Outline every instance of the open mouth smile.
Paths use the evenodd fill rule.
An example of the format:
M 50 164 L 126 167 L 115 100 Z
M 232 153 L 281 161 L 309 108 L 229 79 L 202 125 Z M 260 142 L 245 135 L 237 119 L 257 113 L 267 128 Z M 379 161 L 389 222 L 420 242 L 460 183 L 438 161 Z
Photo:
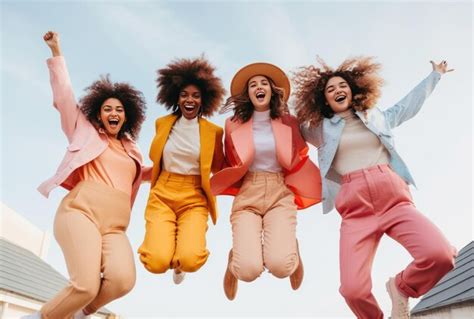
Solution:
M 184 105 L 184 109 L 188 112 L 190 112 L 195 111 L 193 110 L 197 107 L 193 105 Z
M 117 119 L 109 119 L 108 122 L 111 128 L 116 128 L 118 125 L 120 121 Z
M 345 101 L 347 97 L 345 95 L 341 95 L 337 97 L 336 96 L 335 100 L 337 103 L 341 103 Z
M 256 97 L 259 102 L 263 102 L 264 99 L 266 95 L 265 93 L 266 92 L 260 91 L 256 93 Z

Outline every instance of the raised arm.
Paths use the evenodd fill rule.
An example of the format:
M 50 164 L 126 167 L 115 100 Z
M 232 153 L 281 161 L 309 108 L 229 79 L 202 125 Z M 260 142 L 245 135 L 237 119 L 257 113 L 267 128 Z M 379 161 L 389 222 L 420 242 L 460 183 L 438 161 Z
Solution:
M 78 118 L 82 113 L 78 107 L 74 96 L 70 79 L 64 58 L 62 55 L 60 45 L 60 41 L 58 33 L 51 31 L 49 31 L 42 37 L 52 52 L 52 58 L 48 59 L 47 62 L 50 74 L 50 81 L 53 93 L 53 105 L 60 113 L 62 128 L 70 143 L 76 127 Z
M 391 128 L 397 127 L 398 126 L 407 120 L 412 118 L 418 113 L 427 97 L 431 94 L 440 79 L 442 74 L 453 71 L 453 69 L 448 69 L 447 62 L 443 60 L 441 63 L 437 64 L 432 61 L 430 61 L 434 70 L 421 82 L 401 100 L 393 106 L 384 111 L 385 117 Z

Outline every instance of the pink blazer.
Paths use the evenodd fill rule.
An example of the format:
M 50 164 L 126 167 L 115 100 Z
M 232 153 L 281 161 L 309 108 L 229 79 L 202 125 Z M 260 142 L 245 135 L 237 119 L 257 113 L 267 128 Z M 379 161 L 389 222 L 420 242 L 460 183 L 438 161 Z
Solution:
M 299 125 L 296 118 L 290 115 L 285 115 L 280 118 L 271 121 L 273 133 L 275 138 L 277 159 L 283 170 L 286 185 L 295 195 L 295 202 L 299 210 L 321 202 L 321 179 L 319 169 L 308 157 L 308 146 L 300 134 Z M 253 161 L 255 151 L 253 139 L 252 119 L 244 123 L 237 121 L 232 121 L 228 118 L 225 125 L 225 149 L 226 167 L 211 177 L 211 190 L 214 195 L 237 195 L 243 179 Z
M 47 63 L 50 73 L 50 78 L 53 94 L 54 105 L 60 114 L 62 128 L 69 142 L 66 153 L 54 176 L 45 181 L 38 187 L 38 191 L 47 198 L 52 189 L 61 186 L 69 190 L 73 189 L 80 180 L 75 172 L 76 169 L 98 157 L 108 146 L 108 137 L 103 129 L 97 130 L 87 119 L 78 107 L 73 93 L 71 84 L 64 57 L 60 56 L 48 59 Z M 131 206 L 133 205 L 138 189 L 142 180 L 150 180 L 151 172 L 151 167 L 147 168 L 142 167 L 142 155 L 137 145 L 128 135 L 121 140 L 128 155 L 137 163 L 137 174 L 132 187 L 131 202 Z

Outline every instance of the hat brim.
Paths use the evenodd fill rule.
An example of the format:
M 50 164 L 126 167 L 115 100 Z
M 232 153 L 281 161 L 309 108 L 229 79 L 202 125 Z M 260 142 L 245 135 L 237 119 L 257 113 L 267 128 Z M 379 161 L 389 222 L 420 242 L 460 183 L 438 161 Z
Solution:
M 284 93 L 283 99 L 287 103 L 290 93 L 290 82 L 284 71 L 278 67 L 269 63 L 259 62 L 250 64 L 242 68 L 236 73 L 231 82 L 231 96 L 237 95 L 243 93 L 247 86 L 248 82 L 253 76 L 262 75 L 266 77 L 271 79 L 275 84 L 279 88 L 283 89 Z

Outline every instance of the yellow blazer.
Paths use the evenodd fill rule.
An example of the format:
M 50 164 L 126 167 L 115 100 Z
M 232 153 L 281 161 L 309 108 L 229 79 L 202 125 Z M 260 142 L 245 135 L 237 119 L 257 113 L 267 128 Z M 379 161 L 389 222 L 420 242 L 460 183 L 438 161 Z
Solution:
M 213 224 L 216 224 L 218 214 L 215 196 L 212 194 L 210 186 L 210 176 L 211 172 L 217 172 L 223 167 L 224 163 L 223 145 L 222 141 L 223 135 L 223 129 L 201 117 L 199 119 L 200 141 L 200 158 L 201 186 L 207 198 L 209 210 Z M 151 188 L 153 188 L 161 172 L 161 163 L 162 153 L 172 128 L 179 116 L 171 114 L 166 116 L 158 118 L 155 123 L 156 130 L 156 134 L 151 144 L 149 155 L 153 162 L 153 166 L 151 178 Z

